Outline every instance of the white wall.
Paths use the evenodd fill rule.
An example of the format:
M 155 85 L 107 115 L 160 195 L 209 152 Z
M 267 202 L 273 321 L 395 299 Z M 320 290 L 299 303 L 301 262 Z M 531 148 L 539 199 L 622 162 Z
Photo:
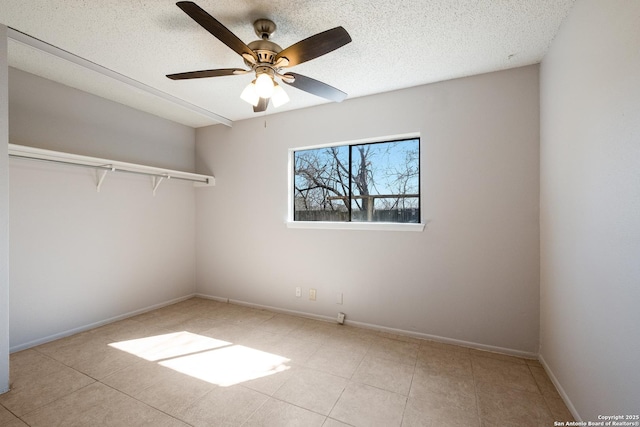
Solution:
M 194 129 L 112 102 L 105 102 L 104 98 L 90 96 L 86 93 L 10 67 L 10 142 L 13 143 L 89 156 L 123 161 L 192 172 L 194 167 L 193 143 Z M 37 125 L 34 125 L 33 117 L 37 117 Z
M 8 158 L 8 74 L 7 27 L 0 24 L 0 393 L 8 391 L 9 387 L 9 306 L 8 302 L 9 296 L 9 223 Z
M 171 180 L 163 182 L 153 198 L 150 177 L 117 173 L 108 175 L 98 194 L 95 187 L 95 172 L 87 169 L 10 158 L 10 342 L 12 351 L 113 318 L 193 294 L 195 290 L 195 191 L 191 183 Z M 177 169 L 193 169 L 195 130 L 16 70 L 10 70 L 9 114 L 11 142 L 143 163 L 147 154 L 149 163 Z M 42 98 L 33 95 L 36 87 Z
M 640 372 L 637 365 L 640 358 L 640 90 L 640 3 L 636 0 L 580 0 L 566 20 L 542 63 L 541 80 L 541 356 L 568 398 L 575 414 L 584 420 L 597 421 L 597 415 L 638 414 L 640 398 Z
M 538 66 L 527 67 L 424 86 L 238 122 L 231 128 L 215 126 L 196 130 L 196 165 L 200 172 L 215 171 L 216 186 L 197 193 L 197 290 L 204 294 L 334 318 L 342 310 L 349 320 L 531 354 L 537 353 L 539 316 L 539 105 Z M 287 153 L 289 148 L 414 132 L 421 131 L 423 217 L 430 221 L 425 232 L 391 232 L 286 229 L 287 201 Z M 294 287 L 318 289 L 316 302 L 294 296 Z M 336 292 L 344 292 L 344 305 L 335 305 Z

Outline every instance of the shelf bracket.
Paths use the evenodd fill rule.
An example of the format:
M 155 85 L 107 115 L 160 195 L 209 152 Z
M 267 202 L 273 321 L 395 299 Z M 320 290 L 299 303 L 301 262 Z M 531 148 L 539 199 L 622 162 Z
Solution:
M 112 166 L 114 165 L 108 165 L 106 166 L 110 169 L 104 169 L 101 174 L 99 170 L 96 170 L 96 180 L 97 178 L 96 191 L 100 192 L 101 187 L 106 176 L 109 171 L 113 172 L 114 170 L 115 172 L 115 167 Z
M 161 182 L 166 178 L 166 179 L 170 179 L 172 177 L 169 175 L 165 175 L 167 176 L 152 176 L 153 195 L 155 198 L 156 192 Z

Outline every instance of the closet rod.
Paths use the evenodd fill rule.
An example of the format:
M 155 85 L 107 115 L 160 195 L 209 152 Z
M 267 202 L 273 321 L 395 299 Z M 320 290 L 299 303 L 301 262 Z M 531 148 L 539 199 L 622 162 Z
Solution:
M 102 170 L 142 175 L 162 178 L 173 179 L 209 184 L 210 183 L 208 178 L 200 179 L 175 176 L 168 173 L 166 174 L 158 174 L 147 172 L 135 171 L 124 169 L 120 169 L 114 166 L 108 165 L 94 165 L 79 163 L 69 162 L 61 160 L 25 156 L 14 154 L 9 154 L 9 157 L 17 158 L 21 159 L 57 163 L 80 167 Z

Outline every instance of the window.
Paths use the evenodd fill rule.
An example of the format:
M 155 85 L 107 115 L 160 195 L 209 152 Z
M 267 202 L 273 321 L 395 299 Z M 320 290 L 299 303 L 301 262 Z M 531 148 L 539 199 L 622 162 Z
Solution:
M 294 222 L 398 223 L 420 223 L 420 139 L 416 137 L 408 139 L 323 147 L 293 151 L 293 213 L 292 218 Z

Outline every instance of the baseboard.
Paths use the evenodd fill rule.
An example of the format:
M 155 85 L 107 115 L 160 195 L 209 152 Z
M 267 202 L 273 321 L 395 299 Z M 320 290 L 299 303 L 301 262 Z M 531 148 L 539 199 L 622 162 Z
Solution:
M 537 354 L 535 353 L 484 344 L 473 342 L 449 338 L 440 336 L 392 328 L 368 323 L 353 321 L 345 321 L 345 323 L 350 325 L 368 329 L 373 329 L 395 334 L 444 343 L 486 351 L 503 354 L 530 359 L 537 359 Z
M 68 330 L 52 335 L 41 338 L 25 343 L 10 347 L 10 353 L 12 353 L 23 350 L 52 341 L 69 336 L 105 325 L 141 314 L 183 301 L 196 296 L 195 294 L 192 294 L 173 299 L 168 301 L 143 308 L 103 320 Z
M 523 351 L 455 339 L 411 331 L 402 330 L 369 323 L 354 321 L 348 319 L 344 322 L 347 325 L 390 333 L 398 335 L 428 340 L 482 350 L 530 359 L 538 359 L 537 353 Z M 202 294 L 196 294 L 195 296 L 203 298 L 245 306 L 284 314 L 288 314 L 311 319 L 332 322 L 336 322 L 336 318 L 327 316 L 269 306 L 247 302 Z
M 579 415 L 575 407 L 572 403 L 567 394 L 564 390 L 557 378 L 545 360 L 542 354 L 539 354 L 538 358 L 541 364 L 545 370 L 548 376 L 556 388 L 562 399 L 576 421 L 583 422 L 582 418 Z
M 225 298 L 213 296 L 202 294 L 197 293 L 193 296 L 196 297 L 206 299 L 213 300 L 224 303 L 228 303 L 229 302 L 229 298 Z
M 280 308 L 271 306 L 256 304 L 239 300 L 235 300 L 229 299 L 228 302 L 234 304 L 270 311 L 283 314 L 288 314 L 311 319 L 316 320 L 331 322 L 335 321 L 335 318 L 330 317 L 316 314 L 285 309 Z

